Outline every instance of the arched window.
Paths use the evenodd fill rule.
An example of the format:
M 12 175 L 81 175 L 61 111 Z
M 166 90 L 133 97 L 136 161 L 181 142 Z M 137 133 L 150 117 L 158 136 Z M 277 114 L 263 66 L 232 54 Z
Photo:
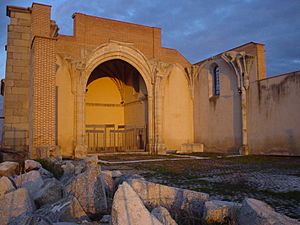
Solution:
M 213 91 L 215 92 L 213 92 L 215 96 L 219 96 L 220 94 L 220 71 L 219 66 L 215 66 L 215 67 L 213 71 L 213 86 L 214 90 Z

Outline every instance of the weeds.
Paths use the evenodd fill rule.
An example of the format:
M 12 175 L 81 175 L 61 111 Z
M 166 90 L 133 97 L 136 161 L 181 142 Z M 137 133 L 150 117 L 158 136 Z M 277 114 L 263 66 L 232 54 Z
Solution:
M 64 172 L 60 165 L 57 164 L 49 160 L 45 159 L 37 159 L 35 160 L 41 164 L 43 168 L 47 170 L 53 174 L 55 178 L 60 179 L 62 176 Z

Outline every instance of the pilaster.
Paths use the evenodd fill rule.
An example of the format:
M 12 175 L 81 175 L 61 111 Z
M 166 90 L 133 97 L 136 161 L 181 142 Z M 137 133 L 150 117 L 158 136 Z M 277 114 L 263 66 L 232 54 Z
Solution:
M 248 138 L 247 117 L 247 104 L 248 104 L 247 100 L 249 84 L 249 75 L 250 69 L 253 63 L 254 57 L 250 55 L 248 55 L 244 52 L 230 51 L 222 54 L 222 58 L 233 68 L 237 77 L 238 85 L 238 90 L 241 96 L 241 108 L 242 130 L 242 145 L 239 150 L 240 154 L 247 155 L 249 154 Z
M 79 61 L 74 60 L 66 57 L 66 61 L 68 61 L 69 69 L 71 76 L 71 82 L 72 92 L 74 95 L 74 101 L 75 105 L 74 110 L 75 119 L 74 124 L 75 124 L 74 128 L 74 154 L 75 158 L 82 158 L 86 156 L 88 147 L 85 143 L 85 85 L 82 79 L 83 73 L 86 65 L 85 62 Z
M 153 131 L 154 131 L 153 139 L 152 148 L 151 152 L 155 154 L 164 153 L 166 149 L 164 141 L 163 127 L 164 115 L 164 94 L 165 84 L 173 68 L 173 65 L 166 63 L 158 61 L 151 61 L 150 63 L 152 67 L 152 72 L 153 90 L 154 96 L 153 107 L 154 111 L 153 116 L 154 127 Z

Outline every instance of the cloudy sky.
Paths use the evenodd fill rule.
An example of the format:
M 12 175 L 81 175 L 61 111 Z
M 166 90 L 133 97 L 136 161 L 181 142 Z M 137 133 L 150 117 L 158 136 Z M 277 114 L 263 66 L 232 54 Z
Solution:
M 87 1 L 81 0 L 41 0 L 36 2 L 52 4 L 52 19 L 56 20 L 62 34 L 72 34 L 72 14 L 76 12 L 135 23 L 162 28 L 162 42 L 164 47 L 176 48 L 192 63 L 194 63 L 224 51 L 251 41 L 263 43 L 266 45 L 266 52 L 267 72 L 268 76 L 275 75 L 300 69 L 300 0 L 154 0 L 150 1 L 142 0 L 91 0 Z M 0 27 L 1 31 L 0 48 L 0 76 L 3 77 L 5 72 L 5 61 L 6 53 L 4 49 L 6 42 L 6 33 L 8 21 L 6 14 L 6 5 L 12 5 L 30 7 L 33 1 L 25 0 L 0 0 Z

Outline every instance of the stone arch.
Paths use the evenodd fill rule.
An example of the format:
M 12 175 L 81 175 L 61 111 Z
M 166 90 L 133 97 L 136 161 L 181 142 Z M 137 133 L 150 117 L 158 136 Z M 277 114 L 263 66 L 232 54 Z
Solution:
M 89 57 L 84 61 L 85 66 L 81 73 L 78 84 L 77 95 L 77 101 L 76 112 L 77 116 L 76 133 L 76 139 L 75 156 L 81 157 L 87 154 L 87 147 L 84 143 L 85 135 L 85 114 L 84 95 L 87 82 L 90 75 L 95 68 L 99 65 L 107 61 L 115 59 L 119 59 L 124 61 L 130 64 L 137 69 L 141 76 L 144 80 L 147 90 L 148 96 L 148 140 L 149 146 L 146 147 L 150 152 L 151 148 L 151 144 L 153 140 L 154 122 L 152 118 L 153 116 L 153 92 L 151 80 L 151 69 L 149 65 L 145 56 L 131 44 L 113 41 L 102 45 L 101 45 L 94 50 Z
M 207 76 L 209 88 L 209 97 L 212 97 L 213 95 L 213 71 L 216 66 L 220 67 L 220 71 L 225 71 L 223 70 L 230 72 L 231 75 L 232 73 L 231 82 L 234 87 L 236 84 L 237 92 L 239 89 L 239 78 L 236 74 L 234 70 L 226 61 L 221 58 L 215 58 L 213 59 L 207 60 L 207 61 L 200 65 L 200 67 L 198 75 L 199 77 L 203 73 L 203 69 L 205 69 L 208 71 Z M 221 72 L 220 75 L 222 74 Z
M 91 73 L 97 66 L 104 62 L 114 59 L 120 59 L 125 61 L 130 64 L 137 69 L 143 78 L 145 82 L 148 92 L 148 96 L 152 97 L 151 78 L 151 70 L 146 58 L 140 51 L 135 48 L 133 48 L 131 44 L 124 43 L 118 42 L 111 42 L 100 46 L 94 50 L 94 51 L 88 59 L 86 63 L 86 66 L 82 76 L 81 83 L 84 88 Z

